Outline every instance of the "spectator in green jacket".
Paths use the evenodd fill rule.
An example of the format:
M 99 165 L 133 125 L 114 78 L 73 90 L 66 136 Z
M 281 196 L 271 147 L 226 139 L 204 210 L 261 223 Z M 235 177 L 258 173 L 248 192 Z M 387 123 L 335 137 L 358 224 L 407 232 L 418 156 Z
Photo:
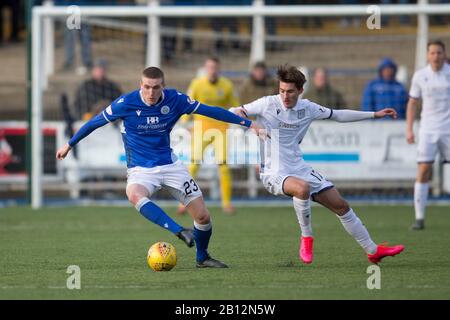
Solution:
M 324 68 L 316 68 L 313 73 L 313 81 L 312 85 L 304 95 L 303 97 L 323 106 L 328 107 L 335 109 L 342 109 L 346 107 L 346 104 L 341 93 L 332 87 L 329 82 L 327 70 Z
M 264 62 L 257 62 L 253 67 L 250 74 L 249 78 L 245 81 L 240 90 L 240 100 L 242 104 L 245 104 L 251 102 L 264 96 L 278 94 L 278 87 L 277 83 L 275 79 L 271 77 Z

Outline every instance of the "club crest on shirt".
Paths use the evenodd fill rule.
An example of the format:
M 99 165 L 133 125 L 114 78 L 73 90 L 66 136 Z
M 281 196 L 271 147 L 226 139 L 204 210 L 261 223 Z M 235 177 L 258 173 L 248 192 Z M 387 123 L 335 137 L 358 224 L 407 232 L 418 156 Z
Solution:
M 136 113 L 139 117 L 141 113 L 141 110 L 136 110 Z
M 297 110 L 297 118 L 300 119 L 304 118 L 305 116 L 305 109 L 301 109 L 303 110 Z
M 170 111 L 170 107 L 166 105 L 164 105 L 161 109 L 160 111 L 162 115 L 163 113 L 164 115 L 169 113 Z
M 278 107 L 276 111 L 277 113 L 277 115 L 279 115 L 281 111 Z

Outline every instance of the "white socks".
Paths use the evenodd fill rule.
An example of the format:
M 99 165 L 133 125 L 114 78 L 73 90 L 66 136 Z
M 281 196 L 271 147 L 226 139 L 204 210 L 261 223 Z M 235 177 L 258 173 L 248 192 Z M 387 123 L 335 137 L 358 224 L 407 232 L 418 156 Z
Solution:
M 310 201 L 309 199 L 305 200 L 300 199 L 295 197 L 293 197 L 293 201 L 294 207 L 296 213 L 303 237 L 313 237 L 311 222 L 311 208 Z
M 202 231 L 209 231 L 212 227 L 212 222 L 210 221 L 209 223 L 205 224 L 201 224 L 197 223 L 194 219 L 194 222 L 193 223 L 195 228 Z
M 367 230 L 351 208 L 348 212 L 342 216 L 338 216 L 345 229 L 360 245 L 368 254 L 374 254 L 377 249 L 377 245 L 372 240 Z M 294 197 L 293 198 L 293 203 L 303 237 L 312 237 L 313 235 L 311 221 L 311 209 L 310 200 L 304 200 Z
M 360 220 L 351 208 L 348 212 L 342 216 L 338 216 L 341 222 L 345 229 L 360 245 L 368 254 L 373 254 L 377 251 L 377 246 L 372 240 L 367 230 Z
M 425 217 L 425 208 L 427 203 L 429 188 L 429 183 L 425 183 L 415 182 L 414 189 L 414 203 L 416 220 L 423 220 Z

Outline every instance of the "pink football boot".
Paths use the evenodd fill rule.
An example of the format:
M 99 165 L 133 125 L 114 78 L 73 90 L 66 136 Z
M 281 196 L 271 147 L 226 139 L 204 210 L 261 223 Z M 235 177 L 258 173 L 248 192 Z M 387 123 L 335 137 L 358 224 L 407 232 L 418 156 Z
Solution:
M 373 254 L 368 254 L 368 260 L 373 263 L 376 264 L 381 261 L 384 257 L 389 256 L 394 256 L 400 253 L 404 250 L 404 246 L 402 245 L 390 246 L 379 244 L 381 245 L 377 245 L 377 251 Z
M 301 239 L 301 243 L 299 253 L 299 255 L 301 259 L 305 264 L 309 264 L 312 263 L 313 259 L 313 246 L 314 238 L 312 237 L 303 237 L 302 235 Z

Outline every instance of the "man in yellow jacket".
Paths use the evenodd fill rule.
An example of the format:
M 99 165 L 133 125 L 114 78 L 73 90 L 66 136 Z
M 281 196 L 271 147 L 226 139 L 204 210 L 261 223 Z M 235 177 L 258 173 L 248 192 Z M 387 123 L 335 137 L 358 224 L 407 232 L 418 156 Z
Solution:
M 200 115 L 194 115 L 194 122 L 192 138 L 192 151 L 191 162 L 189 169 L 191 176 L 195 178 L 199 168 L 199 164 L 202 162 L 204 150 L 208 145 L 213 144 L 214 150 L 215 160 L 219 167 L 219 172 L 221 188 L 222 206 L 224 212 L 230 214 L 234 213 L 234 209 L 231 203 L 232 189 L 232 182 L 230 170 L 227 164 L 227 150 L 226 131 L 229 125 Z M 226 108 L 238 106 L 239 102 L 234 93 L 234 88 L 232 82 L 228 79 L 220 75 L 220 60 L 216 57 L 209 57 L 205 62 L 204 69 L 205 75 L 193 79 L 188 89 L 187 94 L 193 99 L 201 103 Z M 184 212 L 184 208 L 180 206 L 179 211 L 180 214 Z

